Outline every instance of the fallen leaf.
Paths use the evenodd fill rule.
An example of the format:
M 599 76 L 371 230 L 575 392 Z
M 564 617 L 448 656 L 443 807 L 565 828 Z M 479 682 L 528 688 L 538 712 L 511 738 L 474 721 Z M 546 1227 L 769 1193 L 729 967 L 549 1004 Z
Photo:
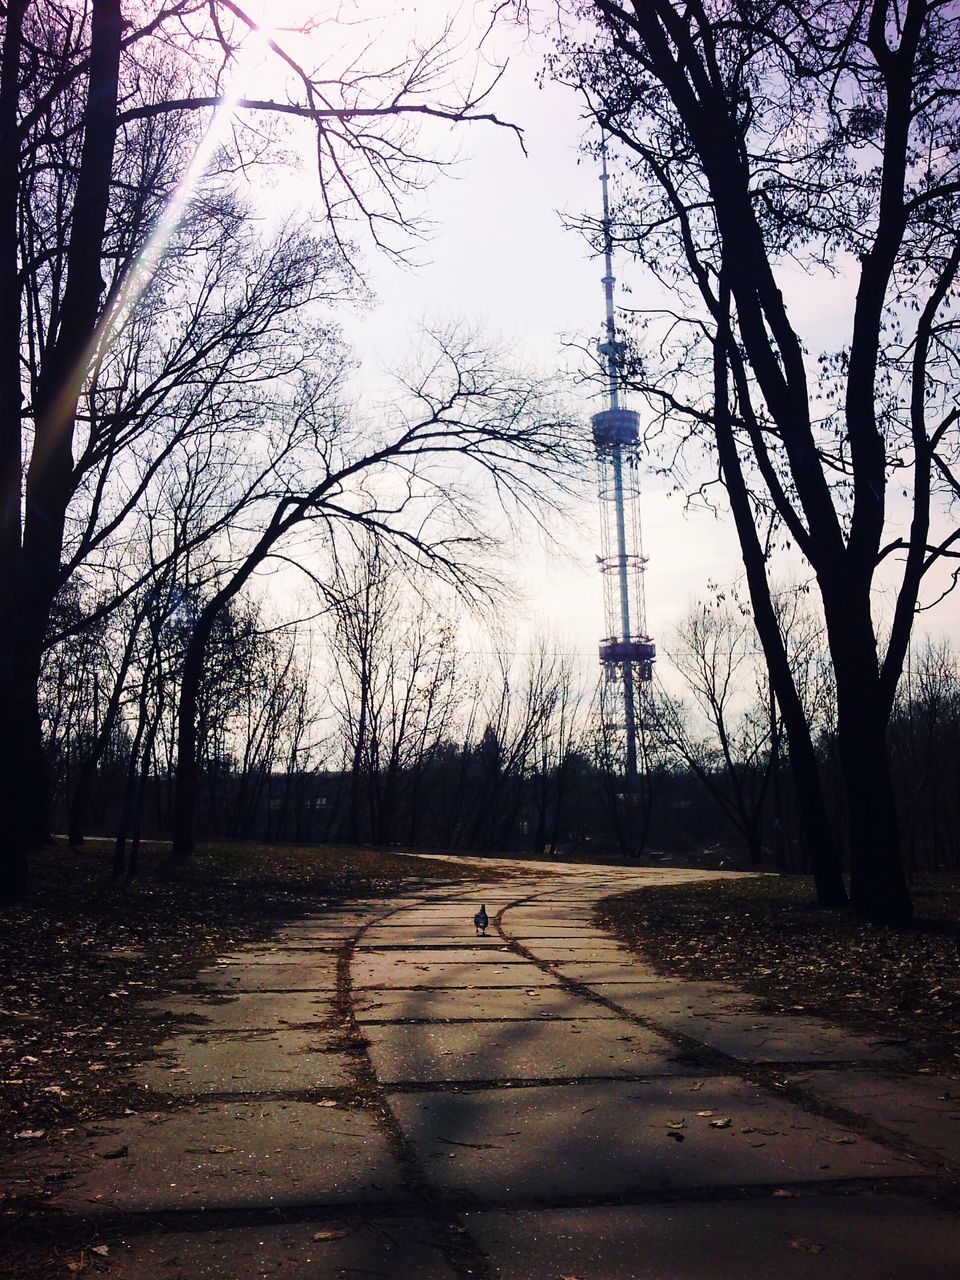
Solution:
M 236 1147 L 227 1145 L 223 1145 L 221 1146 L 211 1146 L 206 1149 L 209 1154 L 230 1154 L 236 1152 Z
M 91 1252 L 99 1256 L 106 1257 L 109 1253 L 109 1247 L 105 1245 L 97 1245 L 92 1247 Z
M 345 1227 L 332 1227 L 320 1230 L 313 1234 L 312 1241 L 319 1242 L 330 1241 L 343 1238 L 349 1234 L 349 1230 Z
M 709 1124 L 711 1128 L 720 1129 L 724 1129 L 729 1128 L 732 1122 L 729 1116 L 714 1120 L 710 1120 Z
M 823 1243 L 809 1241 L 799 1237 L 797 1238 L 791 1238 L 788 1243 L 790 1248 L 815 1254 L 823 1253 L 826 1247 Z
M 337 1102 L 333 1100 L 322 1100 L 317 1103 L 318 1107 L 327 1108 L 334 1108 L 338 1106 Z
M 682 1119 L 675 1122 L 667 1122 L 666 1126 L 668 1130 L 677 1130 L 685 1128 L 685 1121 Z
M 782 1188 L 777 1188 L 772 1192 L 773 1198 L 796 1198 L 796 1192 Z
M 714 1110 L 701 1110 L 696 1113 L 698 1117 L 702 1117 L 705 1118 L 713 1116 L 715 1114 Z
M 25 1130 L 15 1133 L 14 1138 L 20 1140 L 26 1140 L 39 1139 L 43 1138 L 45 1134 L 45 1130 Z

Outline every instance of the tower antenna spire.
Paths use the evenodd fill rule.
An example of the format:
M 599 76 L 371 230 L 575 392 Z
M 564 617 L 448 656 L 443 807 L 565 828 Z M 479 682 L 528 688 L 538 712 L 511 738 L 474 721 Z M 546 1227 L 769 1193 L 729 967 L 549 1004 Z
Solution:
M 613 266 L 613 228 L 610 207 L 606 135 L 601 136 L 602 231 L 604 260 L 605 336 L 596 349 L 605 362 L 607 407 L 591 417 L 601 512 L 602 552 L 598 559 L 604 585 L 605 632 L 599 647 L 599 658 L 609 685 L 619 684 L 623 719 L 607 726 L 623 730 L 623 763 L 629 789 L 637 779 L 637 694 L 651 681 L 656 648 L 646 629 L 643 575 L 646 563 L 641 539 L 639 472 L 639 415 L 619 403 L 624 344 L 617 339 Z
M 605 341 L 599 345 L 599 350 L 606 358 L 608 386 L 607 392 L 609 407 L 615 410 L 619 408 L 619 353 L 616 335 L 616 321 L 614 297 L 615 278 L 613 274 L 613 240 L 610 210 L 606 138 L 601 139 L 601 178 L 603 215 L 602 222 L 605 273 L 602 279 L 605 302 Z

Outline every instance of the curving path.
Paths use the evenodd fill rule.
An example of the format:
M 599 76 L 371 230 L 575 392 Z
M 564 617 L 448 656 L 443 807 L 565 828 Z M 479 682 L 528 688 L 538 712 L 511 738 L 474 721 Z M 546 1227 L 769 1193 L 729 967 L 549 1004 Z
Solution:
M 809 1018 L 763 1016 L 751 998 L 730 985 L 668 981 L 597 927 L 592 910 L 599 898 L 635 885 L 672 883 L 704 873 L 550 866 L 504 861 L 514 878 L 473 886 L 428 885 L 390 900 L 361 902 L 287 926 L 272 943 L 228 956 L 158 1012 L 192 1020 L 139 1075 L 156 1100 L 143 1111 L 96 1127 L 72 1150 L 50 1218 L 64 1241 L 105 1244 L 110 1275 L 130 1280 L 279 1277 L 499 1277 L 510 1280 L 715 1280 L 868 1277 L 875 1280 L 960 1279 L 959 1219 L 941 1192 L 960 1170 L 960 1107 L 946 1082 L 909 1072 L 898 1046 L 855 1036 Z M 486 937 L 476 937 L 471 917 L 483 900 L 492 921 Z

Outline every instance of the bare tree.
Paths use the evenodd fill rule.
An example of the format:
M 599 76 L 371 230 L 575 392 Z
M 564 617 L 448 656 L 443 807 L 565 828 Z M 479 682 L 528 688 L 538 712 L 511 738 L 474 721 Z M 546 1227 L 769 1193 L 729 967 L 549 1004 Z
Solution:
M 203 670 L 205 649 L 220 610 L 242 590 L 269 557 L 278 555 L 285 539 L 296 529 L 304 538 L 311 529 L 322 537 L 348 525 L 390 541 L 395 555 L 424 572 L 430 571 L 467 599 L 479 600 L 496 588 L 486 560 L 493 547 L 492 512 L 538 518 L 568 490 L 580 460 L 579 446 L 553 408 L 546 380 L 505 372 L 498 358 L 461 333 L 431 335 L 416 376 L 407 382 L 405 398 L 386 424 L 351 426 L 325 388 L 308 387 L 306 403 L 296 403 L 296 415 L 309 432 L 314 455 L 269 502 L 258 532 L 231 561 L 221 564 L 218 584 L 196 616 L 184 659 L 178 725 L 176 808 L 174 818 L 174 861 L 184 861 L 192 851 L 196 788 L 196 701 Z M 327 585 L 311 571 L 322 590 Z M 356 741 L 365 742 L 366 726 Z
M 545 635 L 534 637 L 526 681 L 546 707 L 546 714 L 536 727 L 531 769 L 535 815 L 533 846 L 537 852 L 557 853 L 572 769 L 584 743 L 584 692 L 571 658 Z
M 850 827 L 853 906 L 873 919 L 902 920 L 910 914 L 885 735 L 925 577 L 957 552 L 957 528 L 936 528 L 932 503 L 938 486 L 957 492 L 951 464 L 958 451 L 955 324 L 948 309 L 960 265 L 958 154 L 953 144 L 960 24 L 956 7 L 936 0 L 831 0 L 814 6 L 741 4 L 738 0 L 599 0 L 574 6 L 575 14 L 596 24 L 585 40 L 583 24 L 563 40 L 559 71 L 583 89 L 602 128 L 620 141 L 637 174 L 626 204 L 624 235 L 657 278 L 683 295 L 656 326 L 663 356 L 630 372 L 660 414 L 714 451 L 738 529 L 753 609 L 785 725 L 799 792 L 815 768 L 771 599 L 766 528 L 770 520 L 807 560 L 817 579 L 836 678 L 839 748 Z M 837 345 L 802 328 L 785 300 L 786 276 L 795 262 L 826 279 L 854 275 L 846 338 Z M 811 785 L 803 795 L 822 898 L 842 901 L 839 867 Z M 897 590 L 889 638 L 879 648 L 873 589 L 881 566 Z M 908 518 L 898 519 L 899 491 L 907 492 Z
M 451 56 L 447 36 L 386 68 L 314 66 L 262 32 L 238 0 L 173 0 L 150 8 L 119 0 L 95 0 L 80 10 L 65 0 L 12 0 L 0 13 L 0 158 L 5 179 L 0 196 L 0 666 L 0 718 L 5 726 L 0 757 L 0 809 L 7 824 L 1 891 L 15 897 L 24 890 L 29 845 L 44 835 L 46 800 L 37 689 L 51 606 L 63 584 L 63 555 L 69 508 L 103 448 L 126 451 L 122 424 L 103 433 L 93 411 L 86 446 L 77 431 L 115 331 L 130 321 L 184 209 L 182 183 L 196 182 L 205 165 L 216 167 L 218 141 L 230 151 L 219 172 L 243 171 L 264 154 L 264 133 L 241 126 L 244 120 L 303 122 L 314 134 L 318 187 L 331 239 L 342 251 L 350 219 L 365 221 L 376 242 L 398 253 L 407 221 L 405 198 L 421 184 L 435 162 L 418 145 L 416 124 L 427 117 L 451 123 L 496 117 L 482 109 L 489 83 L 460 95 L 449 88 Z M 237 96 L 237 79 L 254 46 L 269 59 L 290 96 L 275 99 Z M 149 414 L 150 387 L 141 387 L 134 409 Z M 227 218 L 218 237 L 226 245 L 232 231 Z
M 430 581 L 402 572 L 381 539 L 368 535 L 361 539 L 350 562 L 347 547 L 340 545 L 331 582 L 331 656 L 335 674 L 331 696 L 340 723 L 349 785 L 346 833 L 353 843 L 359 843 L 365 830 L 375 844 L 396 843 L 404 812 L 406 840 L 414 840 L 421 817 L 421 784 L 440 744 L 451 728 L 457 697 L 457 628 L 439 603 L 428 603 L 423 589 Z
M 658 689 L 656 700 L 656 731 L 667 748 L 691 770 L 745 842 L 752 862 L 759 863 L 763 857 L 762 831 L 764 811 L 781 729 L 778 715 L 770 716 L 764 671 L 760 671 L 755 655 L 756 631 L 743 610 L 721 598 L 716 604 L 694 607 L 677 629 L 676 643 L 669 657 L 694 701 L 694 717 L 682 703 Z

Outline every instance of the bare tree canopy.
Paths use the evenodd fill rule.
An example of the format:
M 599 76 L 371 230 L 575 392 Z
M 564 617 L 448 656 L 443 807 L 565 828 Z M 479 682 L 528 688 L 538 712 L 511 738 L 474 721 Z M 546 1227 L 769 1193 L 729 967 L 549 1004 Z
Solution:
M 874 918 L 901 919 L 909 912 L 885 735 L 926 576 L 960 551 L 955 524 L 936 515 L 935 497 L 956 498 L 960 411 L 955 402 L 957 363 L 955 301 L 960 253 L 960 166 L 956 106 L 960 77 L 960 13 L 941 0 L 827 0 L 798 4 L 724 0 L 597 0 L 571 6 L 561 24 L 554 73 L 581 89 L 603 131 L 618 141 L 631 173 L 620 211 L 620 237 L 676 299 L 662 311 L 643 315 L 637 351 L 625 372 L 674 442 L 706 443 L 716 460 L 738 531 L 755 615 L 790 745 L 791 763 L 805 773 L 810 840 L 821 852 L 818 884 L 824 900 L 843 899 L 836 854 L 830 851 L 802 710 L 770 592 L 768 566 L 772 546 L 787 539 L 809 563 L 820 591 L 836 679 L 839 739 L 849 818 L 854 906 Z M 801 272 L 819 281 L 831 304 L 831 323 L 806 324 L 795 298 Z M 894 591 L 892 617 L 878 619 L 876 587 Z M 847 301 L 841 333 L 835 312 Z
M 47 835 L 46 786 L 36 692 L 52 607 L 69 576 L 92 557 L 101 560 L 142 521 L 154 519 L 152 491 L 181 466 L 258 420 L 269 429 L 268 398 L 306 429 L 337 360 L 331 330 L 318 320 L 314 305 L 345 288 L 341 266 L 359 227 L 383 250 L 401 255 L 417 230 L 408 202 L 442 163 L 420 129 L 424 121 L 501 123 L 484 105 L 498 69 L 483 83 L 467 73 L 460 91 L 450 30 L 379 65 L 342 46 L 343 66 L 322 63 L 330 42 L 265 32 L 236 0 L 174 0 L 156 7 L 133 0 L 91 0 L 85 7 L 54 0 L 11 0 L 0 13 L 0 542 L 0 809 L 9 821 L 2 892 L 21 892 L 29 844 Z M 323 236 L 288 230 L 272 245 L 256 242 L 234 196 L 238 178 L 255 166 L 279 163 L 294 137 L 282 122 L 301 121 L 312 138 Z M 274 454 L 239 459 L 257 493 L 287 489 Z M 219 505 L 219 529 L 224 532 L 238 512 L 227 499 Z M 320 348 L 330 355 L 325 373 L 303 368 Z M 210 487 L 189 497 L 196 512 L 216 501 Z M 267 95 L 248 93 L 262 76 Z M 297 454 L 279 444 L 281 460 Z M 194 540 L 215 532 L 208 522 Z

